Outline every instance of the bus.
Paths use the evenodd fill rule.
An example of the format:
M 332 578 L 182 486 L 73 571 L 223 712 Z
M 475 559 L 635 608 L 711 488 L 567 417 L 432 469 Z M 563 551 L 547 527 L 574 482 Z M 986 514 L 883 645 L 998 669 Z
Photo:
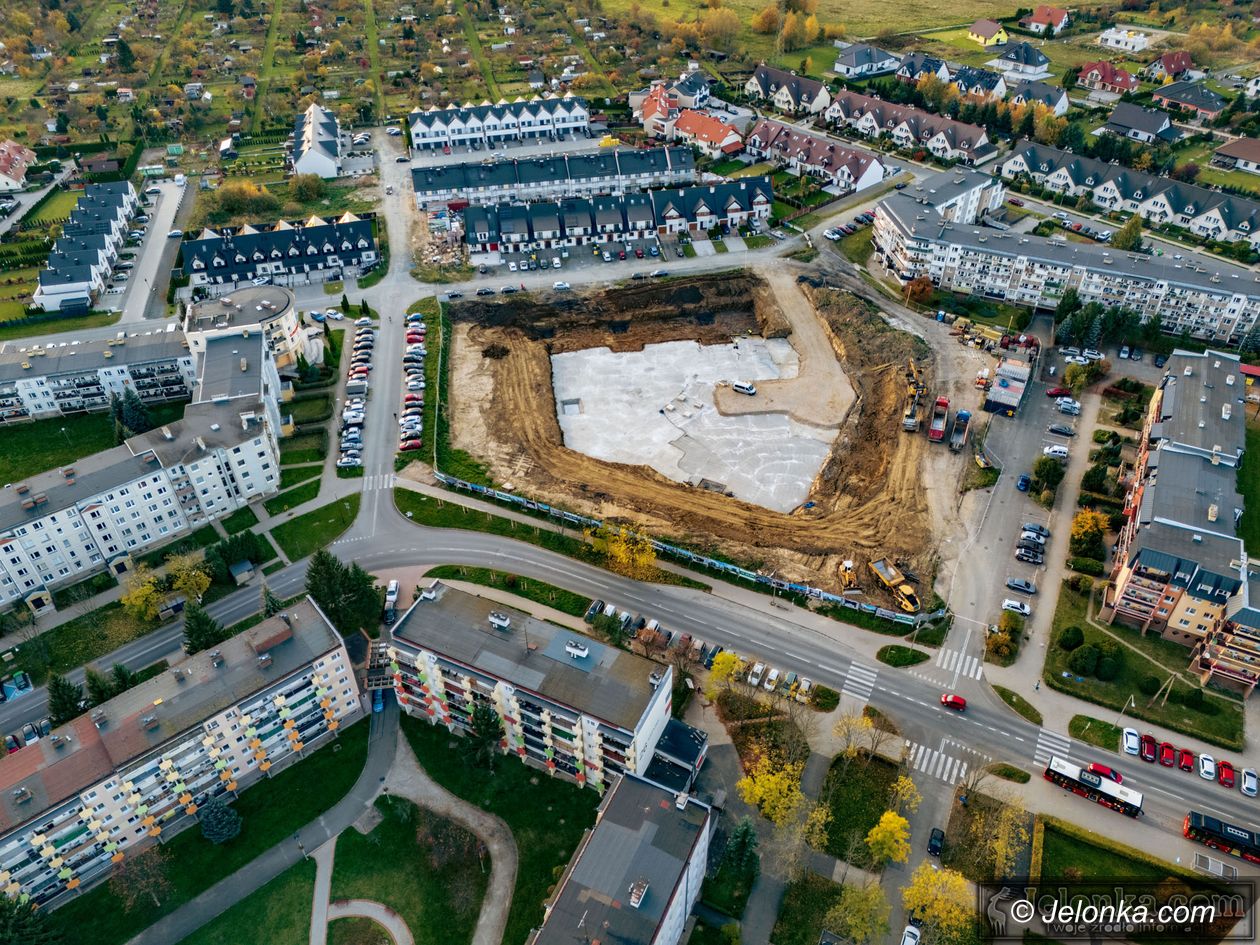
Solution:
M 1183 836 L 1220 851 L 1254 863 L 1260 863 L 1260 834 L 1222 821 L 1202 813 L 1189 811 L 1183 823 Z
M 1141 793 L 1122 786 L 1091 772 L 1085 771 L 1068 761 L 1053 756 L 1044 772 L 1045 779 L 1076 795 L 1081 796 L 1131 817 L 1137 817 L 1142 814 L 1143 798 Z

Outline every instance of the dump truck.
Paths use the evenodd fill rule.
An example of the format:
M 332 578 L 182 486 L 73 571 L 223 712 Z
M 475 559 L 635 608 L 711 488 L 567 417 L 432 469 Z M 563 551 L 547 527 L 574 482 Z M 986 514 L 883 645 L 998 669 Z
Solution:
M 956 413 L 950 434 L 949 445 L 950 449 L 955 452 L 960 451 L 967 441 L 971 419 L 971 413 L 966 410 L 960 410 Z
M 948 420 L 950 402 L 948 398 L 942 396 L 937 398 L 932 412 L 928 435 L 930 442 L 944 442 Z
M 888 559 L 880 559 L 869 562 L 869 567 L 877 577 L 891 592 L 902 610 L 909 613 L 916 613 L 921 609 L 916 593 L 900 570 Z

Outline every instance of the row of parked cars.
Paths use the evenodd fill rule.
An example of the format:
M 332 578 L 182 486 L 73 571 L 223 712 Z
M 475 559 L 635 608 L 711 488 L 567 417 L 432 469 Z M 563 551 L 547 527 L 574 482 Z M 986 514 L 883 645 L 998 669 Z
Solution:
M 860 214 L 847 224 L 842 224 L 836 227 L 825 230 L 823 235 L 828 239 L 834 242 L 854 233 L 869 225 L 874 221 L 874 211 L 867 211 Z
M 1168 742 L 1159 742 L 1150 732 L 1140 735 L 1134 728 L 1124 728 L 1122 739 L 1122 746 L 1125 753 L 1140 757 L 1143 761 L 1189 772 L 1197 771 L 1201 778 L 1208 781 L 1215 781 L 1225 788 L 1233 789 L 1236 785 L 1245 796 L 1255 797 L 1260 789 L 1260 779 L 1253 768 L 1244 768 L 1239 771 L 1228 761 L 1215 759 L 1212 755 L 1205 753 L 1198 754 L 1186 748 L 1179 749 Z M 1104 768 L 1116 783 L 1121 783 L 1122 777 L 1117 773 Z
M 814 685 L 809 677 L 800 677 L 794 672 L 782 673 L 779 669 L 759 661 L 752 666 L 747 675 L 747 681 L 750 686 L 772 693 L 780 690 L 800 703 L 807 703 L 812 696 Z
M 21 731 L 6 735 L 4 739 L 5 753 L 13 753 L 50 735 L 53 727 L 51 717 L 46 717 L 36 722 L 28 722 L 23 725 Z
M 363 397 L 351 397 L 347 401 L 342 413 L 340 435 L 340 454 L 336 465 L 340 468 L 354 468 L 363 466 L 363 446 L 362 433 L 365 419 L 366 405 Z M 369 318 L 364 317 L 356 320 L 356 331 L 350 366 L 347 376 L 348 383 L 366 383 L 370 376 L 375 343 L 375 333 Z
M 407 314 L 404 328 L 405 342 L 403 361 L 405 380 L 405 391 L 398 417 L 399 431 L 399 452 L 418 451 L 422 445 L 424 399 L 426 390 L 425 372 L 427 325 L 422 314 L 416 313 Z

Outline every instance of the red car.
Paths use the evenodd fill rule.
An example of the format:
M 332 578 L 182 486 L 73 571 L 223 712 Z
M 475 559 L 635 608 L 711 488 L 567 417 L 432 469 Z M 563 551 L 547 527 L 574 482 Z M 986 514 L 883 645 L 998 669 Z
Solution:
M 1147 733 L 1141 736 L 1140 747 L 1140 756 L 1142 760 L 1152 764 L 1156 761 L 1157 749 L 1157 742 L 1151 734 Z
M 1217 774 L 1218 782 L 1224 787 L 1231 789 L 1235 786 L 1236 781 L 1235 774 L 1235 770 L 1232 764 L 1227 761 L 1218 761 Z
M 1178 754 L 1178 766 L 1182 771 L 1193 772 L 1195 765 L 1195 753 L 1187 749 L 1181 749 Z
M 1055 397 L 1070 396 L 1072 392 L 1070 389 L 1063 387 L 1055 387 L 1047 390 L 1046 394 L 1050 397 Z
M 1164 742 L 1159 745 L 1159 763 L 1163 766 L 1172 767 L 1176 764 L 1177 749 L 1170 743 Z
M 1111 780 L 1118 784 L 1123 784 L 1123 778 L 1121 774 L 1113 769 L 1105 765 L 1097 763 L 1090 763 L 1087 770 L 1090 772 Z
M 940 701 L 942 706 L 960 712 L 965 711 L 967 704 L 965 698 L 951 693 L 942 694 Z
M 640 259 L 644 258 L 644 250 L 641 248 L 635 248 L 635 256 Z
M 420 449 L 422 445 L 421 441 L 417 439 L 413 439 L 400 443 L 399 450 L 401 452 L 414 451 Z
M 623 250 L 618 251 L 618 256 L 619 260 L 626 260 L 626 252 Z

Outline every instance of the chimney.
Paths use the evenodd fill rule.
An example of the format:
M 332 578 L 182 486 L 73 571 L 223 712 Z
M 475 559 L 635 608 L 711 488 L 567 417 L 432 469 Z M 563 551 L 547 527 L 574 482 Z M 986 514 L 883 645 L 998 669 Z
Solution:
M 1219 510 L 1217 504 L 1214 503 L 1209 505 L 1207 513 L 1208 522 L 1216 522 L 1218 517 Z
M 247 360 L 244 356 L 240 360 L 240 369 L 242 373 L 247 372 Z
M 676 809 L 681 811 L 686 809 L 688 801 L 688 795 L 684 792 L 679 792 L 675 798 L 675 805 Z
M 636 909 L 640 908 L 649 887 L 647 881 L 640 879 L 631 884 L 629 889 L 630 895 L 630 905 Z
M 1228 403 L 1223 403 L 1221 409 L 1221 418 L 1223 421 L 1227 421 L 1231 419 L 1232 406 Z

